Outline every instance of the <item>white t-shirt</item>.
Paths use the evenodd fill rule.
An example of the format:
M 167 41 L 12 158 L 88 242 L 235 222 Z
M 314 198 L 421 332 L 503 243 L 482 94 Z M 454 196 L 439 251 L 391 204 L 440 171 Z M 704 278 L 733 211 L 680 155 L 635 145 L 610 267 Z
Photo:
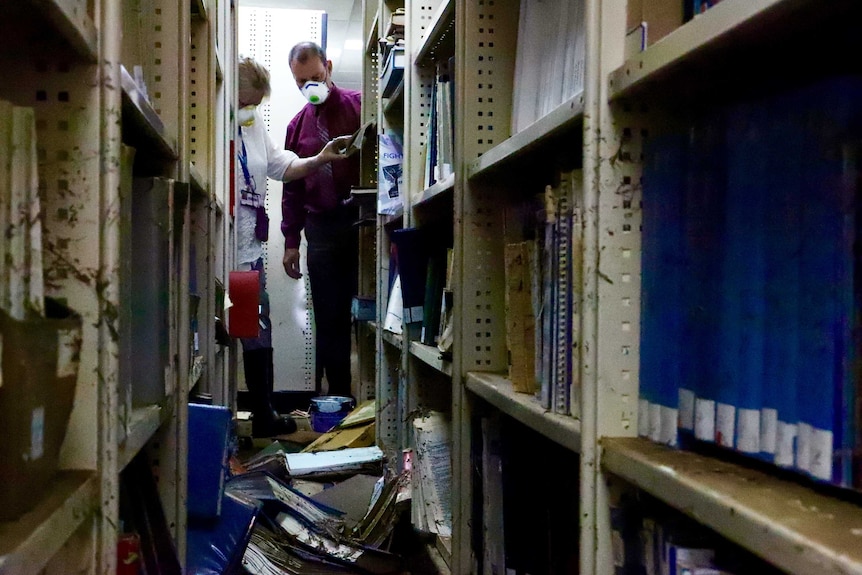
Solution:
M 236 173 L 237 207 L 236 230 L 237 264 L 251 263 L 263 256 L 262 243 L 255 238 L 256 206 L 265 205 L 267 177 L 281 182 L 285 171 L 298 156 L 294 153 L 274 145 L 268 133 L 263 119 L 258 110 L 255 110 L 255 120 L 251 126 L 240 128 L 240 138 L 236 144 L 237 162 Z M 246 166 L 251 185 L 247 185 L 243 162 Z M 280 210 L 275 214 L 270 214 L 271 218 L 276 217 L 280 222 Z

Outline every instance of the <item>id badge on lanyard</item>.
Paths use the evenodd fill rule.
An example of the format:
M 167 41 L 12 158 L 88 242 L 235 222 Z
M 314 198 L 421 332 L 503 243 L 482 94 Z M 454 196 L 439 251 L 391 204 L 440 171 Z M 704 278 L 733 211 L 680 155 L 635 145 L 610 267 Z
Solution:
M 240 193 L 240 204 L 256 208 L 260 207 L 263 203 L 261 195 L 257 192 L 256 185 L 254 178 L 250 173 L 248 167 L 248 161 L 247 152 L 244 141 L 240 133 L 241 148 L 241 152 L 239 156 L 239 160 L 243 174 L 244 184 L 241 188 Z

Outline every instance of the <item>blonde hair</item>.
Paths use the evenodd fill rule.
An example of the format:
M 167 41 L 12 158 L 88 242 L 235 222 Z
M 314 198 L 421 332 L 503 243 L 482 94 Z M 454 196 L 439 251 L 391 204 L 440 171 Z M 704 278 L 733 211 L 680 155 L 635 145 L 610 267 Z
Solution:
M 270 75 L 267 69 L 250 57 L 245 57 L 239 59 L 238 72 L 238 85 L 240 89 L 249 88 L 256 90 L 260 90 L 267 99 L 271 94 Z

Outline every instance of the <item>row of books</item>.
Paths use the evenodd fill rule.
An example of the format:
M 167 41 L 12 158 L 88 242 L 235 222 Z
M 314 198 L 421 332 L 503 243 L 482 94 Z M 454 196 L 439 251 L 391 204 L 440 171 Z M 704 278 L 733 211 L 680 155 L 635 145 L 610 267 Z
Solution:
M 862 134 L 862 82 L 855 78 L 837 78 L 771 95 L 727 103 L 693 119 L 689 131 L 650 134 L 646 141 L 643 180 L 642 270 L 639 434 L 673 446 L 691 440 L 709 442 L 836 484 L 860 487 L 862 476 L 852 468 L 858 463 L 860 416 L 856 403 L 861 394 L 858 370 L 860 288 L 859 163 Z
M 541 118 L 568 99 L 584 90 L 586 21 L 584 0 L 521 0 L 519 20 L 513 94 L 512 133 L 517 133 Z
M 451 330 L 452 306 L 452 264 L 451 231 L 430 225 L 423 228 L 403 228 L 390 231 L 391 246 L 388 306 L 384 328 L 395 333 L 402 333 L 404 327 L 416 326 L 415 331 L 408 330 L 409 336 L 426 345 L 438 346 L 444 354 L 451 352 L 452 338 Z
M 453 173 L 454 157 L 454 110 L 455 88 L 454 78 L 455 66 L 455 60 L 453 56 L 447 60 L 440 60 L 435 63 L 435 79 L 432 86 L 430 110 L 431 110 L 430 120 L 427 127 L 423 184 L 425 189 L 440 181 L 444 180 Z
M 546 186 L 541 208 L 534 212 L 529 207 L 525 211 L 536 216 L 527 240 L 505 245 L 507 346 L 509 351 L 509 377 L 516 392 L 538 393 L 542 406 L 559 414 L 579 413 L 580 334 L 582 267 L 583 208 L 582 170 L 561 173 L 558 184 Z
M 506 415 L 492 411 L 474 422 L 474 437 L 480 436 L 482 441 L 473 441 L 471 448 L 474 508 L 481 504 L 482 528 L 474 528 L 474 545 L 476 560 L 481 562 L 475 572 L 513 575 L 578 573 L 578 533 L 579 499 L 577 490 L 570 487 L 578 483 L 579 459 L 577 455 Z
M 614 558 L 614 575 L 779 575 L 781 571 L 737 546 L 683 514 L 660 503 L 645 494 L 626 494 L 611 509 L 611 523 Z

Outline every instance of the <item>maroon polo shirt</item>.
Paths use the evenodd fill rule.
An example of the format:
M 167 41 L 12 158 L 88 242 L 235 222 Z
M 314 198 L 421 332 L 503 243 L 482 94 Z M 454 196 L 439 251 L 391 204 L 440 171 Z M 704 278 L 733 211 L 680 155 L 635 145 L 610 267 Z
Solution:
M 283 187 L 281 229 L 284 236 L 286 249 L 298 248 L 300 243 L 300 232 L 305 226 L 307 216 L 316 217 L 341 206 L 343 201 L 349 198 L 351 187 L 359 183 L 359 155 L 355 154 L 350 158 L 332 163 L 332 179 L 327 177 L 324 170 L 320 169 L 305 178 L 286 183 Z M 285 148 L 294 152 L 301 158 L 317 155 L 325 144 L 319 130 L 319 122 L 324 122 L 330 138 L 354 133 L 360 127 L 361 115 L 361 92 L 341 89 L 333 85 L 329 96 L 324 103 L 316 106 L 309 103 L 296 115 L 287 127 Z

